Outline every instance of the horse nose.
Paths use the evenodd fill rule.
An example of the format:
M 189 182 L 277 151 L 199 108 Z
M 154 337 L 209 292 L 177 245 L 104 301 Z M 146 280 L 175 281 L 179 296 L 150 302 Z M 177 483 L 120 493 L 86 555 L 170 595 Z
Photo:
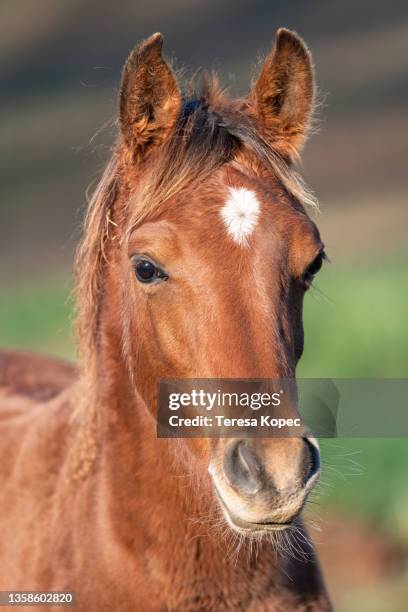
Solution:
M 248 445 L 245 440 L 239 440 L 229 446 L 226 450 L 224 457 L 224 472 L 232 487 L 243 493 L 253 495 L 262 489 L 264 482 L 264 477 L 262 465 L 253 448 Z
M 306 472 L 304 483 L 305 486 L 313 480 L 315 476 L 319 473 L 320 469 L 320 454 L 319 447 L 317 441 L 313 438 L 305 437 L 303 438 L 305 445 L 306 461 L 308 466 L 308 470 Z
M 235 441 L 225 449 L 223 463 L 224 473 L 229 483 L 237 492 L 247 495 L 254 495 L 262 491 L 277 494 L 288 487 L 292 487 L 301 489 L 311 487 L 316 479 L 320 469 L 320 455 L 318 443 L 315 438 L 305 437 L 289 440 L 281 440 L 281 444 L 275 446 L 273 441 L 262 448 L 246 440 Z

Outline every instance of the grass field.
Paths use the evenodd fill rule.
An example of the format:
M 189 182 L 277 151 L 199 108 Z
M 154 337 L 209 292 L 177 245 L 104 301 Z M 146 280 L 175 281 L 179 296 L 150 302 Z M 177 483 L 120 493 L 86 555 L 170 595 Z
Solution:
M 407 258 L 402 255 L 378 262 L 351 263 L 340 267 L 334 264 L 326 265 L 305 302 L 305 351 L 298 370 L 298 376 L 337 377 L 366 377 L 391 378 L 408 376 L 408 344 L 407 321 L 408 303 Z
M 15 347 L 21 349 L 31 349 L 72 359 L 75 353 L 73 339 L 71 331 L 71 317 L 73 303 L 70 297 L 72 284 L 68 276 L 61 274 L 32 281 L 28 279 L 8 286 L 3 292 L 0 301 L 0 347 Z
M 339 268 L 334 265 L 327 266 L 305 303 L 305 352 L 298 370 L 298 375 L 308 377 L 395 378 L 408 376 L 408 335 L 407 330 L 408 292 L 406 257 L 400 256 L 387 261 L 353 264 Z M 321 441 L 326 459 L 326 469 L 324 477 L 330 486 L 321 496 L 341 509 L 348 509 L 367 517 L 374 523 L 380 522 L 384 528 L 408 540 L 408 439 L 349 439 Z

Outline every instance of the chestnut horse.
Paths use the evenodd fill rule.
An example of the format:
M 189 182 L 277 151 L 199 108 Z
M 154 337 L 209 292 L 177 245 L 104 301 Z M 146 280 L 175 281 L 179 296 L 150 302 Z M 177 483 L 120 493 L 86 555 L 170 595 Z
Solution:
M 79 371 L 55 360 L 6 352 L 1 357 L 0 483 L 0 590 L 73 590 L 80 611 L 250 611 L 331 610 L 314 551 L 299 515 L 320 471 L 318 443 L 306 433 L 296 438 L 166 440 L 156 438 L 155 406 L 158 380 L 172 378 L 292 378 L 303 349 L 302 300 L 324 258 L 323 243 L 305 208 L 314 201 L 292 166 L 309 130 L 314 100 L 314 76 L 309 52 L 298 35 L 281 28 L 248 97 L 233 101 L 208 77 L 198 95 L 182 96 L 172 70 L 162 57 L 162 35 L 155 34 L 132 51 L 124 67 L 120 92 L 118 137 L 112 156 L 89 207 L 77 262 L 78 333 L 81 359 Z

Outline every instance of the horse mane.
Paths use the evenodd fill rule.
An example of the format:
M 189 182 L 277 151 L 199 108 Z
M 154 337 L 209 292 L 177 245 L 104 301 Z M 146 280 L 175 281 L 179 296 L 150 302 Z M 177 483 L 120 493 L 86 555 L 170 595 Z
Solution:
M 273 174 L 288 194 L 302 204 L 317 209 L 317 202 L 293 167 L 262 136 L 243 108 L 243 100 L 231 102 L 218 86 L 217 79 L 206 77 L 199 93 L 193 93 L 182 100 L 179 116 L 167 142 L 155 154 L 154 162 L 149 164 L 139 185 L 126 204 L 129 220 L 121 235 L 122 240 L 142 221 L 160 212 L 170 198 L 195 182 L 203 180 L 209 176 L 218 168 L 227 163 L 238 164 L 245 156 L 251 160 L 251 167 L 260 167 Z M 115 223 L 112 218 L 114 204 L 117 198 L 119 181 L 119 147 L 117 145 L 89 202 L 85 219 L 83 237 L 77 251 L 75 265 L 76 291 L 76 325 L 81 371 L 90 383 L 96 372 L 96 356 L 98 344 L 100 311 L 104 266 L 107 259 L 106 245 Z
M 96 344 L 99 326 L 102 279 L 103 269 L 106 258 L 105 246 L 109 236 L 112 208 L 117 196 L 118 178 L 116 154 L 113 154 L 107 165 L 99 182 L 89 202 L 84 222 L 83 236 L 77 249 L 74 266 L 75 286 L 75 327 L 76 331 L 81 374 L 85 375 L 95 370 Z M 82 376 L 86 379 L 92 377 Z

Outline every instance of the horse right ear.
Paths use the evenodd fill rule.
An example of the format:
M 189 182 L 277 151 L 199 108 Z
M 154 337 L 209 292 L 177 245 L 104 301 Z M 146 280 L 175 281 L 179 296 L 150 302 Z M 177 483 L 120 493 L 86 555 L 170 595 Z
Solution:
M 314 73 L 310 54 L 303 40 L 293 32 L 282 28 L 277 31 L 274 48 L 264 62 L 259 76 L 252 89 L 250 97 L 250 103 L 259 128 L 265 139 L 289 161 L 297 157 L 300 151 L 309 131 L 315 96 Z
M 141 159 L 152 146 L 159 144 L 165 139 L 174 125 L 180 106 L 181 95 L 174 74 L 162 57 L 161 52 L 164 39 L 160 33 L 156 33 L 136 47 L 130 54 L 124 66 L 120 91 L 120 107 L 119 111 L 121 132 L 125 142 L 133 157 Z

